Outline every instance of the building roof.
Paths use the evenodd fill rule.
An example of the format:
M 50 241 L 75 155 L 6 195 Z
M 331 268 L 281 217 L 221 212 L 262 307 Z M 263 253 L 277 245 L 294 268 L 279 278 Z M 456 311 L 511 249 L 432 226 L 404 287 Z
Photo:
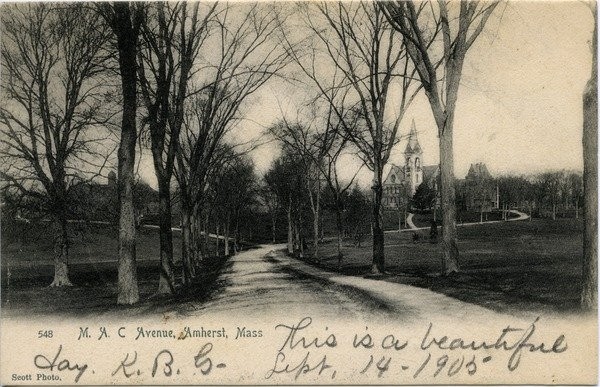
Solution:
M 404 168 L 393 164 L 392 163 L 391 168 L 383 182 L 384 185 L 395 184 L 399 184 L 403 183 L 405 179 L 405 175 Z M 395 176 L 395 181 L 391 181 L 393 180 L 392 176 Z
M 471 165 L 465 179 L 492 179 L 492 177 L 489 171 L 484 163 L 474 163 L 476 164 L 471 164 Z
M 439 165 L 429 165 L 427 166 L 423 166 L 423 180 L 430 180 L 436 177 L 439 173 Z
M 419 143 L 414 119 L 413 118 L 412 122 L 408 140 L 404 153 L 406 154 L 417 153 L 422 153 L 422 149 Z

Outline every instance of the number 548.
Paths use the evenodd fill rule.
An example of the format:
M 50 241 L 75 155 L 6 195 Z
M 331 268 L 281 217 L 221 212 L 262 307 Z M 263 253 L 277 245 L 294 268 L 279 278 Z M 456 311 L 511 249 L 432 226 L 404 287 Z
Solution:
M 38 333 L 38 338 L 52 338 L 53 336 L 53 331 L 51 330 L 39 330 Z

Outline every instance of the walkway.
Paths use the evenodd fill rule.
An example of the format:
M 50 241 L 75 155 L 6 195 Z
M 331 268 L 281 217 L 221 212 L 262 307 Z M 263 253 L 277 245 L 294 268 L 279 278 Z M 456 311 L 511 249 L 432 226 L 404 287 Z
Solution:
M 514 218 L 509 218 L 505 221 L 506 220 L 499 220 L 479 222 L 457 223 L 456 225 L 457 227 L 466 226 L 470 226 L 484 224 L 502 223 L 508 221 L 521 221 L 529 219 L 531 217 L 527 214 L 516 210 L 507 210 L 510 212 L 518 216 Z M 413 219 L 414 214 L 409 212 L 407 217 L 406 222 L 409 227 L 410 228 L 401 230 L 401 232 L 412 231 L 425 230 L 430 228 L 429 226 L 425 227 L 418 227 L 414 224 Z M 390 230 L 386 233 L 399 232 L 396 230 Z

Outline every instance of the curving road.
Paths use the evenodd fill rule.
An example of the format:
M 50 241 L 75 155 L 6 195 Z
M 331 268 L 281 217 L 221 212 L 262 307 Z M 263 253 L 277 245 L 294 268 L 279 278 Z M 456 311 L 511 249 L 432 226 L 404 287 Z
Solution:
M 409 213 L 406 220 L 409 229 L 405 229 L 401 231 L 409 231 L 422 230 L 429 229 L 429 227 L 418 227 L 414 224 L 412 220 L 414 215 L 413 213 Z M 506 221 L 521 221 L 529 219 L 531 217 L 527 214 L 516 210 L 507 210 L 510 212 L 518 216 L 514 218 L 508 218 Z M 492 221 L 477 222 L 461 223 L 457 223 L 456 226 L 458 227 L 463 226 L 467 226 L 485 224 L 500 223 L 505 222 L 505 220 L 496 220 Z M 397 232 L 395 230 L 391 232 Z
M 476 315 L 481 318 L 497 319 L 501 316 L 509 317 L 479 306 L 466 303 L 426 289 L 369 278 L 341 275 L 323 270 L 286 256 L 281 251 L 283 245 L 267 245 L 256 249 L 243 252 L 231 258 L 230 265 L 219 278 L 222 286 L 221 291 L 206 302 L 195 305 L 195 310 L 202 314 L 226 317 L 233 315 L 260 319 L 267 315 L 278 315 L 294 318 L 311 315 L 335 319 L 352 319 L 352 321 L 394 320 L 399 321 L 412 321 L 436 316 L 457 321 Z

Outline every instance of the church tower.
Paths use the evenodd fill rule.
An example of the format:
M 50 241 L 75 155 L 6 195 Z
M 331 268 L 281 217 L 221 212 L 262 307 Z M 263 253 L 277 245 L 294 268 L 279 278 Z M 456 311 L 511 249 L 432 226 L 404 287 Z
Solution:
M 413 196 L 417 188 L 423 181 L 423 161 L 422 157 L 423 153 L 422 149 L 419 143 L 414 118 L 412 122 L 407 145 L 404 152 L 405 160 L 405 177 L 409 184 L 411 192 Z

